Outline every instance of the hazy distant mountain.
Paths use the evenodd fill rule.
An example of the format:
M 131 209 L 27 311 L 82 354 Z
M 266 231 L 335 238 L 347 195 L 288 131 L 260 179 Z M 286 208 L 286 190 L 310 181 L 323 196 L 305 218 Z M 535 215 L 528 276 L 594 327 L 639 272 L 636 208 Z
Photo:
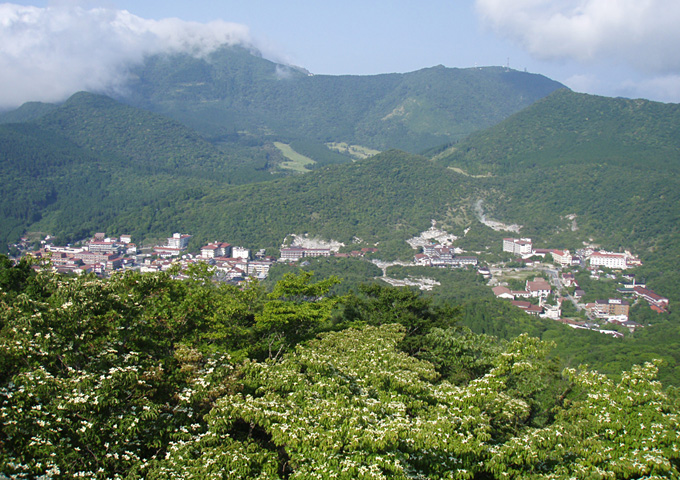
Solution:
M 186 55 L 152 57 L 134 72 L 136 78 L 123 101 L 169 115 L 213 138 L 232 135 L 238 132 L 284 139 L 304 138 L 321 142 L 329 141 L 354 143 L 378 149 L 398 148 L 413 152 L 464 138 L 471 132 L 493 125 L 564 85 L 542 76 L 496 67 L 485 68 L 453 69 L 440 66 L 409 73 L 366 76 L 344 76 L 310 75 L 306 71 L 273 63 L 241 47 L 225 47 L 204 58 L 196 58 Z
M 0 112 L 0 124 L 28 122 L 39 118 L 57 108 L 57 105 L 48 103 L 38 102 L 27 102 L 17 109 L 5 112 Z

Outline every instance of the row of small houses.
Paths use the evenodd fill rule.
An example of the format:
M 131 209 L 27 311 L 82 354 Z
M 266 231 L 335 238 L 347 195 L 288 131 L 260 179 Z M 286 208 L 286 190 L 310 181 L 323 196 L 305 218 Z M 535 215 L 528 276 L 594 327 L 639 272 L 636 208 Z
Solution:
M 49 258 L 53 268 L 62 273 L 73 273 L 77 274 L 88 273 L 104 274 L 121 269 L 138 269 L 142 272 L 166 271 L 174 264 L 179 262 L 182 267 L 199 262 L 205 262 L 213 266 L 220 277 L 228 280 L 252 277 L 266 278 L 271 267 L 277 260 L 272 257 L 265 257 L 263 253 L 254 260 L 250 260 L 250 249 L 235 246 L 222 242 L 215 242 L 202 247 L 200 255 L 185 254 L 191 235 L 176 233 L 167 240 L 167 245 L 153 247 L 154 257 L 148 256 L 142 260 L 135 256 L 138 252 L 129 235 L 123 235 L 117 239 L 106 238 L 104 233 L 97 233 L 92 240 L 81 247 L 64 247 L 47 244 L 42 250 L 31 254 L 37 257 Z
M 603 333 L 611 333 L 596 328 L 588 327 L 585 322 L 568 321 L 561 318 L 561 304 L 564 298 L 557 298 L 557 305 L 548 305 L 543 302 L 546 296 L 550 294 L 550 285 L 543 279 L 537 278 L 532 281 L 527 281 L 526 291 L 513 291 L 503 286 L 498 286 L 493 288 L 494 295 L 498 298 L 510 299 L 513 306 L 522 309 L 527 314 L 564 322 L 574 328 L 581 328 L 594 329 Z M 641 325 L 628 319 L 628 301 L 617 299 L 601 300 L 586 305 L 586 309 L 592 316 L 606 320 L 611 323 L 625 326 L 632 331 Z M 539 298 L 539 304 L 537 305 L 525 300 L 520 300 L 516 298 Z
M 551 286 L 544 278 L 537 277 L 532 281 L 527 280 L 526 283 L 525 290 L 511 290 L 504 286 L 497 286 L 492 289 L 494 294 L 498 298 L 510 299 L 523 298 L 535 298 L 544 299 L 549 296 L 552 290 Z
M 510 299 L 513 305 L 523 310 L 528 314 L 559 320 L 561 312 L 560 305 L 563 299 L 557 299 L 557 306 L 544 305 L 543 300 L 549 293 L 549 286 L 543 279 L 536 279 L 532 282 L 528 281 L 526 291 L 513 291 L 503 286 L 493 287 L 493 294 L 498 298 Z M 629 313 L 630 303 L 623 299 L 611 298 L 604 300 L 599 300 L 585 305 L 585 309 L 592 318 L 598 318 L 614 324 L 625 326 L 632 331 L 642 325 L 629 319 Z M 640 285 L 633 287 L 629 292 L 647 301 L 652 309 L 658 312 L 668 312 L 669 300 L 660 296 Z M 527 301 L 520 300 L 516 298 L 539 298 L 539 306 Z
M 272 257 L 265 257 L 255 260 L 244 258 L 225 257 L 205 258 L 198 257 L 194 258 L 183 258 L 178 260 L 162 259 L 157 259 L 146 262 L 140 267 L 140 272 L 148 272 L 165 271 L 178 263 L 182 269 L 199 262 L 211 265 L 214 269 L 218 279 L 235 281 L 250 278 L 254 278 L 263 279 L 267 277 L 272 265 L 276 263 L 276 259 Z
M 561 312 L 559 301 L 556 306 L 544 305 L 544 301 L 550 294 L 552 290 L 550 285 L 544 278 L 536 277 L 533 281 L 527 280 L 524 290 L 511 290 L 507 287 L 503 286 L 497 286 L 492 289 L 494 295 L 498 298 L 511 300 L 512 304 L 526 312 L 527 314 L 554 319 L 559 319 Z M 520 299 L 534 298 L 539 300 L 539 304 L 537 305 L 525 300 Z
M 635 285 L 630 292 L 630 290 L 625 288 L 619 289 L 619 292 L 626 294 L 632 294 L 647 301 L 651 309 L 659 313 L 667 313 L 669 308 L 669 299 L 661 296 L 651 290 L 639 285 Z

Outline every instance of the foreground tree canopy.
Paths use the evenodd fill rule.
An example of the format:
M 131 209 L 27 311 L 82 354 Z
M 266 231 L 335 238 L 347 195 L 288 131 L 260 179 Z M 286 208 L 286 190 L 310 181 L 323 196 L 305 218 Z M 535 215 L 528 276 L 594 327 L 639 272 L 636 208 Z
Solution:
M 371 286 L 341 298 L 327 295 L 335 280 L 315 282 L 310 274 L 287 275 L 269 294 L 256 284 L 241 289 L 212 283 L 206 270 L 196 269 L 188 281 L 173 280 L 169 275 L 121 274 L 105 281 L 91 277 L 66 278 L 3 261 L 0 267 L 0 478 L 227 478 L 231 479 L 388 478 L 420 479 L 469 478 L 679 478 L 680 472 L 678 402 L 655 379 L 657 368 L 654 362 L 633 368 L 616 381 L 586 368 L 559 370 L 550 355 L 551 345 L 523 334 L 508 342 L 474 334 L 457 324 L 455 309 L 434 307 L 413 291 Z

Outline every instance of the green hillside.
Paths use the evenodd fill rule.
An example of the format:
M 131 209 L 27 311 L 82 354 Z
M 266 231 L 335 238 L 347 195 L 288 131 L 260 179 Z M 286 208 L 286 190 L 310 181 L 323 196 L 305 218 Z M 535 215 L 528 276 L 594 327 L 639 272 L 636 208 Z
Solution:
M 68 204 L 75 210 L 84 208 L 86 213 L 110 181 L 110 173 L 101 170 L 99 159 L 93 154 L 82 149 L 63 137 L 30 124 L 9 124 L 0 126 L 0 240 L 5 244 L 16 241 L 24 232 L 26 228 L 42 218 L 47 212 L 60 210 Z
M 485 177 L 475 179 L 480 188 L 479 195 L 491 217 L 501 221 L 523 225 L 522 235 L 538 237 L 567 248 L 579 248 L 585 240 L 613 250 L 628 248 L 638 253 L 646 264 L 641 273 L 653 287 L 666 292 L 669 297 L 679 300 L 680 272 L 680 175 L 680 105 L 592 96 L 561 90 L 494 127 L 476 134 L 436 157 L 437 163 Z M 569 217 L 574 215 L 576 228 Z
M 657 170 L 668 168 L 675 170 L 680 167 L 677 157 L 680 150 L 680 105 L 638 100 L 618 99 L 575 93 L 563 88 L 484 132 L 475 133 L 455 147 L 449 155 L 440 155 L 440 163 L 454 164 L 475 173 L 505 174 L 522 170 L 533 170 L 564 165 L 596 165 L 605 164 L 620 167 L 633 167 Z
M 204 58 L 177 55 L 152 58 L 134 72 L 137 79 L 123 101 L 166 114 L 213 138 L 244 133 L 259 136 L 275 136 L 278 141 L 304 138 L 321 142 L 343 142 L 362 145 L 382 150 L 394 148 L 415 152 L 440 144 L 461 139 L 473 131 L 492 125 L 563 86 L 542 76 L 498 68 L 451 69 L 439 66 L 410 73 L 367 76 L 339 76 L 313 75 L 266 60 L 241 47 L 225 47 Z
M 124 105 L 108 97 L 83 92 L 73 96 L 60 107 L 35 121 L 38 126 L 64 136 L 82 148 L 115 161 L 123 168 L 133 167 L 137 170 L 151 174 L 160 173 L 171 173 L 177 176 L 203 176 L 213 178 L 218 175 L 225 179 L 230 160 L 209 143 L 193 131 L 177 122 L 156 114 Z
M 115 229 L 143 235 L 138 229 L 149 222 L 153 231 L 191 231 L 198 243 L 218 236 L 256 247 L 277 247 L 289 233 L 306 233 L 350 243 L 355 236 L 369 243 L 380 242 L 382 249 L 396 248 L 409 255 L 410 247 L 403 241 L 429 227 L 432 218 L 446 218 L 459 204 L 466 194 L 468 187 L 451 172 L 420 157 L 397 151 L 391 151 L 366 160 L 347 165 L 327 166 L 304 175 L 285 178 L 269 182 L 216 189 L 199 198 L 178 202 L 152 204 L 127 216 L 122 213 L 116 220 Z
M 199 197 L 221 185 L 254 181 L 259 177 L 269 180 L 275 177 L 267 166 L 266 152 L 243 145 L 234 147 L 232 153 L 225 153 L 185 126 L 160 115 L 118 103 L 110 98 L 83 92 L 75 95 L 64 104 L 45 112 L 34 122 L 0 125 L 0 174 L 2 181 L 0 241 L 4 244 L 15 241 L 28 229 L 42 229 L 67 239 L 78 239 L 111 222 L 119 215 L 134 212 L 153 201 L 165 205 L 182 201 L 188 197 Z
M 54 104 L 38 102 L 27 102 L 15 110 L 0 112 L 0 124 L 29 122 L 37 119 L 56 109 L 58 106 Z

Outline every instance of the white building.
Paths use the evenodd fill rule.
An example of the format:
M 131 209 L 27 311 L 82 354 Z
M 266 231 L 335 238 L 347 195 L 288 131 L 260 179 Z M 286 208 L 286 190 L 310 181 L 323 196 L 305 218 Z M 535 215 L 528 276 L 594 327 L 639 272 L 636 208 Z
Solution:
M 626 254 L 620 253 L 615 253 L 603 251 L 592 253 L 589 260 L 590 262 L 590 266 L 601 266 L 613 269 L 620 269 L 622 270 L 628 268 L 627 258 Z
M 572 256 L 568 250 L 552 250 L 551 253 L 554 262 L 562 266 L 572 266 Z
M 331 256 L 331 250 L 328 248 L 306 248 L 304 254 L 305 257 L 327 257 Z
M 248 275 L 253 276 L 257 276 L 263 278 L 267 276 L 272 265 L 272 262 L 266 261 L 253 261 L 248 263 Z
M 516 256 L 520 256 L 531 255 L 533 249 L 532 242 L 531 238 L 522 238 L 518 239 L 512 238 L 503 238 L 503 251 L 511 253 Z
M 88 251 L 92 252 L 96 252 L 109 253 L 117 252 L 118 250 L 116 243 L 108 241 L 93 241 L 88 244 Z
M 250 256 L 250 250 L 246 248 L 242 247 L 232 247 L 232 256 L 233 258 L 237 258 L 248 259 Z
M 497 286 L 493 288 L 492 289 L 492 290 L 494 294 L 497 298 L 500 298 L 514 300 L 514 296 L 509 288 L 508 288 L 504 286 Z
M 209 244 L 201 248 L 201 257 L 209 259 L 219 257 L 225 257 L 229 255 L 231 248 L 230 244 L 226 243 L 216 242 L 215 243 Z
M 286 261 L 297 261 L 304 257 L 305 249 L 301 247 L 295 246 L 285 247 L 280 249 L 281 257 L 280 255 L 281 260 Z
M 217 245 L 213 244 L 209 244 L 201 248 L 201 257 L 206 259 L 210 259 L 214 258 L 218 256 L 217 252 L 219 248 Z
M 545 318 L 555 320 L 559 320 L 561 316 L 561 308 L 559 304 L 556 305 L 544 305 L 544 313 L 538 316 Z
M 174 249 L 183 250 L 187 248 L 191 235 L 184 235 L 180 233 L 174 233 L 172 237 L 168 238 L 168 242 L 167 246 Z
M 535 278 L 534 281 L 527 280 L 526 285 L 526 291 L 530 293 L 532 297 L 536 298 L 547 297 L 551 292 L 551 287 L 549 283 L 543 279 L 539 278 Z

